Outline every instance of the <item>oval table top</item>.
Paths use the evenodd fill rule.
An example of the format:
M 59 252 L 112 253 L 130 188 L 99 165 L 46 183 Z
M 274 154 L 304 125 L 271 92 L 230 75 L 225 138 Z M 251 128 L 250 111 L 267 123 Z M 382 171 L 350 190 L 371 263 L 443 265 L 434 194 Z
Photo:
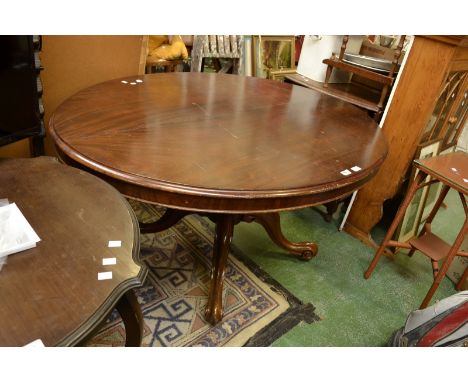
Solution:
M 257 208 L 249 205 L 229 206 L 224 200 L 255 199 L 290 199 L 288 203 L 279 201 L 270 203 L 269 209 L 283 210 L 323 202 L 325 198 L 310 197 L 344 187 L 348 190 L 365 182 L 377 171 L 387 154 L 387 145 L 381 130 L 365 112 L 347 103 L 303 87 L 258 78 L 224 74 L 196 73 L 160 73 L 112 80 L 83 90 L 68 99 L 54 112 L 49 125 L 50 132 L 61 155 L 102 175 L 126 195 L 147 200 L 156 199 L 169 206 L 196 209 L 202 204 L 191 199 L 195 196 L 212 200 L 201 210 L 252 210 Z M 148 189 L 159 195 L 148 196 Z M 349 175 L 341 174 L 348 168 Z M 213 199 L 226 199 L 217 203 Z M 355 172 L 352 167 L 361 169 Z
M 147 270 L 138 263 L 139 239 L 138 224 L 129 205 L 118 192 L 103 181 L 87 173 L 59 163 L 55 158 L 42 157 L 31 159 L 0 159 L 0 196 L 16 204 L 41 240 L 34 248 L 9 255 L 0 272 L 0 346 L 23 346 L 39 338 L 47 346 L 61 346 L 77 344 L 102 322 L 123 294 L 134 287 L 141 285 Z M 98 272 L 112 272 L 112 279 L 98 280 Z M 102 259 L 116 257 L 116 265 L 103 266 Z M 121 247 L 108 248 L 108 240 L 121 240 Z

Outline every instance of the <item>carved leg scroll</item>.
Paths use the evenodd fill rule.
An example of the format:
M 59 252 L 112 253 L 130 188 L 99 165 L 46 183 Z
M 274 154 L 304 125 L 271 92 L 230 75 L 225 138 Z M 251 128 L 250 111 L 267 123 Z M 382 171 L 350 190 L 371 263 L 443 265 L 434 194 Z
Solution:
M 280 219 L 279 213 L 268 213 L 264 214 L 256 214 L 252 215 L 253 220 L 263 226 L 274 243 L 292 253 L 300 256 L 304 260 L 309 260 L 317 254 L 318 248 L 315 243 L 307 242 L 295 243 L 291 242 L 285 238 L 281 230 Z
M 215 324 L 221 320 L 223 314 L 222 297 L 224 274 L 233 234 L 235 215 L 220 215 L 216 217 L 216 231 L 214 240 L 212 266 L 211 277 L 211 282 L 207 305 L 205 313 L 206 318 L 211 324 Z

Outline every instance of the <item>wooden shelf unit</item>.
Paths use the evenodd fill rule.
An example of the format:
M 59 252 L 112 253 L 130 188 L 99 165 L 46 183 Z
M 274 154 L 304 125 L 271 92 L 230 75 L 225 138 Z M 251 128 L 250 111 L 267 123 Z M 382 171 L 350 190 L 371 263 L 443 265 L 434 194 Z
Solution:
M 389 145 L 389 154 L 375 178 L 359 190 L 344 227 L 344 230 L 374 248 L 378 247 L 371 235 L 371 231 L 383 216 L 383 205 L 385 201 L 394 197 L 401 188 L 429 123 L 435 113 L 436 105 L 452 73 L 468 71 L 468 36 L 415 36 L 414 41 L 393 96 L 391 102 L 387 107 L 387 114 L 382 126 L 383 131 Z M 461 114 L 455 123 L 450 112 L 446 116 L 448 125 L 450 119 L 458 130 L 452 137 L 450 144 L 456 144 L 456 139 L 462 130 L 466 115 L 467 102 L 461 104 L 466 98 L 466 87 L 468 83 L 465 79 L 456 99 L 461 101 L 450 109 Z M 444 139 L 450 127 L 446 125 L 435 138 Z M 449 146 L 445 144 L 442 149 Z
M 285 75 L 285 82 L 287 82 L 300 85 L 337 98 L 372 112 L 378 112 L 379 110 L 377 104 L 381 93 L 376 89 L 372 89 L 358 83 L 331 83 L 327 86 L 324 86 L 324 83 L 312 80 L 306 77 L 296 73 L 297 74 L 291 74 Z
M 328 89 L 328 94 L 344 100 L 349 100 L 351 95 L 354 99 L 354 102 L 359 102 L 356 100 L 363 97 L 359 94 L 355 94 L 352 88 L 346 91 L 351 93 L 349 96 L 345 95 L 329 84 L 329 81 L 333 70 L 341 70 L 374 82 L 381 86 L 378 99 L 372 103 L 375 110 L 374 118 L 379 121 L 381 117 L 391 88 L 394 83 L 399 61 L 406 36 L 404 35 L 400 36 L 399 42 L 394 54 L 392 64 L 387 74 L 379 73 L 377 69 L 367 68 L 362 66 L 345 60 L 345 52 L 349 36 L 344 35 L 342 45 L 340 51 L 339 56 L 334 55 L 330 58 L 324 59 L 322 62 L 327 65 L 327 70 L 323 88 Z M 368 100 L 362 98 L 362 103 L 365 104 Z

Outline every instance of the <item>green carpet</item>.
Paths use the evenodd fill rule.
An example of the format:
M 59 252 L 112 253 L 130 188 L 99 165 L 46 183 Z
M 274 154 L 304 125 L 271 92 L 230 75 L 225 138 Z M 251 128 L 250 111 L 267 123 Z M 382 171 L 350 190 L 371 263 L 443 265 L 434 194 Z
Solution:
M 314 240 L 319 246 L 318 255 L 307 263 L 291 256 L 271 242 L 264 229 L 254 223 L 242 223 L 236 226 L 233 242 L 244 254 L 305 303 L 312 303 L 322 320 L 312 325 L 299 325 L 274 342 L 272 346 L 384 346 L 395 330 L 403 326 L 408 314 L 419 307 L 433 280 L 430 261 L 417 251 L 411 259 L 401 253 L 392 260 L 385 257 L 380 262 L 369 280 L 363 279 L 363 274 L 375 252 L 347 233 L 337 231 L 341 216 L 327 224 L 315 210 L 306 209 L 281 214 L 283 233 L 292 241 Z M 447 209 L 441 209 L 433 224 L 433 230 L 449 243 L 453 241 L 463 221 L 463 211 L 457 194 L 451 191 L 446 199 Z M 449 279 L 445 278 L 430 303 L 456 293 L 454 286 Z

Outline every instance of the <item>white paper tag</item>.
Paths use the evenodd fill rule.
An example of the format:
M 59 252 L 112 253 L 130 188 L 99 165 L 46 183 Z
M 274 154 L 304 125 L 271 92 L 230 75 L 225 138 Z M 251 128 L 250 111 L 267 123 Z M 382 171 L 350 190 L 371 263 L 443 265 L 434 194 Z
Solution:
M 121 241 L 109 241 L 108 246 L 109 247 L 121 247 Z
M 468 179 L 465 178 L 463 179 L 465 183 L 466 181 L 468 184 Z
M 37 339 L 31 342 L 23 346 L 26 347 L 45 347 L 45 346 L 41 339 Z
M 344 170 L 340 172 L 343 176 L 344 175 L 347 176 L 351 174 L 351 173 L 352 172 L 347 169 Z
M 362 169 L 358 166 L 355 166 L 351 167 L 351 170 L 355 172 L 357 172 L 361 170 Z
M 113 258 L 103 258 L 102 261 L 102 265 L 115 265 L 116 263 L 116 259 L 115 257 Z
M 108 271 L 110 272 L 99 272 L 98 275 L 98 280 L 103 280 L 112 279 L 112 271 Z

